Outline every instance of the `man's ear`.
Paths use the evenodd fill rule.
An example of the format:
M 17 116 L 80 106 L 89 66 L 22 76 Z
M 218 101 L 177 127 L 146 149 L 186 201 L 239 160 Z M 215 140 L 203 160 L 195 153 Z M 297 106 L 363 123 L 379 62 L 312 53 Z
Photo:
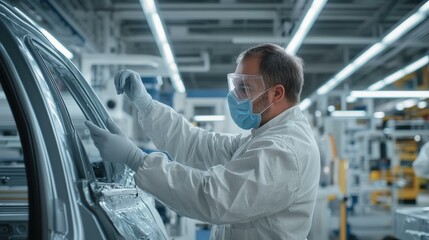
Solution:
M 284 99 L 285 97 L 285 89 L 283 85 L 279 84 L 274 87 L 274 91 L 273 102 L 275 103 Z

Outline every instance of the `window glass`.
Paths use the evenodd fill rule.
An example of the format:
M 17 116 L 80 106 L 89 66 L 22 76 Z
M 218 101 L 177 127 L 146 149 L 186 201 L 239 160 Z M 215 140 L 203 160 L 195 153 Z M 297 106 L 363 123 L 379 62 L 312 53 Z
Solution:
M 67 67 L 44 51 L 40 50 L 39 52 L 52 78 L 55 82 L 59 90 L 71 120 L 85 150 L 85 153 L 92 165 L 96 177 L 98 181 L 107 181 L 106 175 L 102 159 L 90 136 L 89 131 L 84 123 L 87 119 L 91 119 L 91 108 L 84 100 L 82 90 L 77 88 L 76 79 L 68 69 Z M 82 95 L 79 98 L 78 94 Z
M 0 86 L 0 225 L 2 229 L 0 237 L 13 237 L 25 239 L 27 235 L 28 223 L 28 198 L 27 183 L 24 159 L 21 142 L 18 132 L 17 126 L 8 101 L 1 85 Z M 16 232 L 18 226 L 21 226 L 21 232 Z M 14 219 L 10 219 L 11 211 L 14 215 Z
M 16 124 L 9 104 L 2 87 L 0 85 L 0 202 L 27 202 L 27 185 L 24 160 L 21 144 Z

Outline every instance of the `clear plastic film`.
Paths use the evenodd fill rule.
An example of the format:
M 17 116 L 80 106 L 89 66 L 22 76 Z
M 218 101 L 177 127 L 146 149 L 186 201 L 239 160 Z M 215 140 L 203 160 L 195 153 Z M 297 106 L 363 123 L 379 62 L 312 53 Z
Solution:
M 154 206 L 154 200 L 146 193 L 136 187 L 134 181 L 133 172 L 127 168 L 126 168 L 122 177 L 118 179 L 117 183 L 111 184 L 97 184 L 97 192 L 101 194 L 99 200 L 99 204 L 107 214 L 118 231 L 125 239 L 168 239 L 163 223 L 157 211 Z

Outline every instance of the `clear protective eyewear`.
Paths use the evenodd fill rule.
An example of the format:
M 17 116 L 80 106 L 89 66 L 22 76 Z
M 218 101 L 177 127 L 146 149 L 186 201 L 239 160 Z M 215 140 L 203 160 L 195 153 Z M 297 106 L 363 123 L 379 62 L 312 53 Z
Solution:
M 242 74 L 228 73 L 227 77 L 230 90 L 235 96 L 239 100 L 246 100 L 253 99 L 257 97 L 266 90 L 267 87 L 261 75 L 252 75 Z

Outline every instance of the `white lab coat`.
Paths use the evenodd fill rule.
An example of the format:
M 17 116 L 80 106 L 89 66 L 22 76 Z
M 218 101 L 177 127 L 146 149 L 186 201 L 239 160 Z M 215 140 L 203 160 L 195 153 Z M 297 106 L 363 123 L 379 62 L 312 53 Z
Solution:
M 140 124 L 144 131 L 159 149 L 167 152 L 174 161 L 169 161 L 164 153 L 154 153 L 147 155 L 135 176 L 137 185 L 182 215 L 218 225 L 212 228 L 211 239 L 231 239 L 235 240 L 272 239 L 304 240 L 309 233 L 319 180 L 320 170 L 320 158 L 318 148 L 307 120 L 297 106 L 285 111 L 261 127 L 253 130 L 249 136 L 213 133 L 193 126 L 175 111 L 159 102 L 154 101 L 146 111 L 139 114 Z
M 428 178 L 429 180 L 429 141 L 422 146 L 417 158 L 413 163 L 413 168 L 416 175 L 423 178 Z

